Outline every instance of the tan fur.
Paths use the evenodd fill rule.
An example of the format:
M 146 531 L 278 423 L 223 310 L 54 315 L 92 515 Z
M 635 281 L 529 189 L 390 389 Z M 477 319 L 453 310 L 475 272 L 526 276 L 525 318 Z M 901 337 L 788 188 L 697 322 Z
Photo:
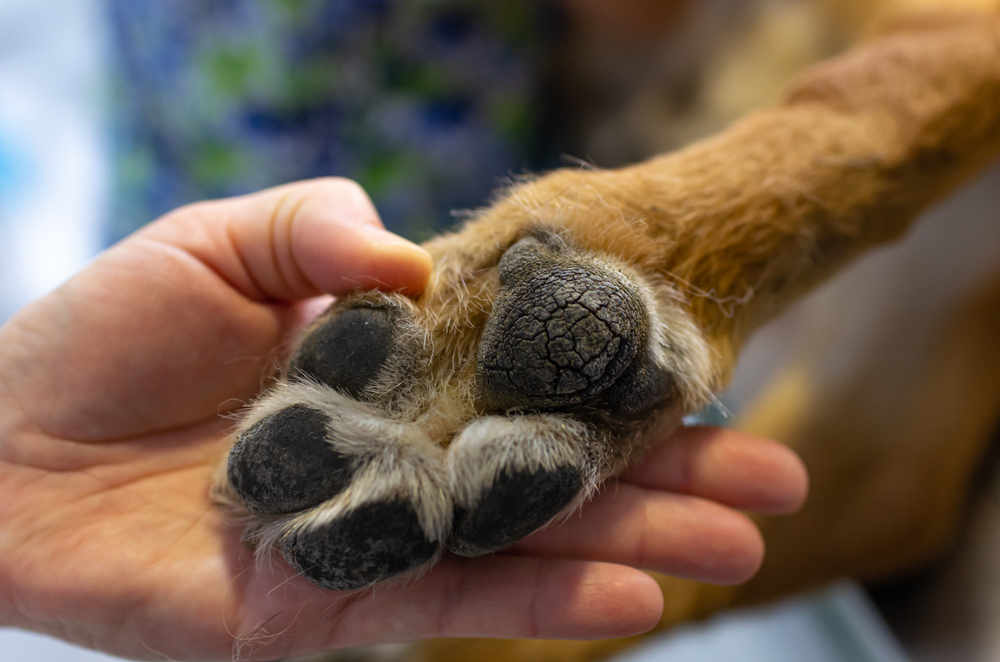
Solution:
M 479 327 L 488 309 L 488 287 L 475 279 L 475 268 L 494 264 L 503 250 L 535 224 L 563 227 L 580 246 L 616 257 L 648 277 L 670 283 L 686 297 L 695 320 L 718 355 L 710 384 L 718 389 L 731 370 L 737 348 L 750 331 L 859 252 L 900 235 L 917 214 L 987 162 L 1000 148 L 1000 21 L 977 19 L 948 22 L 944 27 L 890 35 L 805 73 L 778 107 L 754 114 L 717 136 L 671 154 L 619 170 L 564 170 L 516 187 L 458 234 L 439 238 L 426 244 L 445 273 L 458 263 L 471 270 L 459 279 L 471 283 L 467 310 L 458 299 L 439 300 L 433 284 L 425 298 L 446 322 L 436 340 L 461 355 L 468 338 L 451 333 L 455 318 Z
M 680 152 L 614 173 L 559 173 L 523 195 L 529 200 L 560 199 L 555 209 L 582 208 L 580 234 L 589 247 L 619 255 L 679 285 L 715 350 L 717 386 L 724 382 L 740 345 L 751 331 L 859 252 L 900 235 L 921 211 L 994 156 L 1000 139 L 1000 21 L 993 17 L 939 19 L 897 21 L 892 34 L 803 75 L 778 108 L 755 114 L 714 138 Z M 996 338 L 1000 336 L 1000 277 L 944 310 L 917 337 L 911 331 L 914 318 L 898 318 L 883 329 L 881 353 L 899 355 L 907 370 L 888 374 L 882 364 L 863 364 L 845 379 L 817 381 L 815 362 L 789 368 L 750 410 L 744 429 L 792 442 L 805 458 L 813 477 L 812 505 L 793 518 L 762 522 L 769 555 L 762 573 L 744 587 L 714 587 L 657 575 L 666 600 L 662 628 L 734 605 L 754 603 L 846 574 L 872 579 L 909 568 L 939 554 L 954 533 L 972 470 L 979 459 L 1000 405 Z M 596 661 L 640 641 L 635 638 L 600 642 L 490 641 L 428 642 L 415 659 L 449 662 L 467 660 Z M 586 227 L 597 215 L 602 230 L 588 240 Z M 536 214 L 554 213 L 535 203 Z M 869 511 L 876 502 L 886 516 Z M 838 357 L 823 357 L 832 367 Z

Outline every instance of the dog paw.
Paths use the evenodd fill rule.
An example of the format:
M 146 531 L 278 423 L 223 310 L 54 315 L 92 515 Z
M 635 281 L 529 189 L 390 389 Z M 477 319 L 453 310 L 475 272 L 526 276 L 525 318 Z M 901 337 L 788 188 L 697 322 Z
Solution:
M 430 567 L 444 549 L 467 557 L 498 551 L 575 509 L 643 448 L 643 432 L 666 412 L 678 420 L 687 383 L 676 375 L 688 368 L 690 345 L 675 332 L 688 323 L 672 297 L 620 261 L 581 248 L 556 231 L 533 228 L 515 236 L 499 251 L 451 251 L 457 258 L 443 260 L 425 296 L 415 302 L 394 294 L 364 293 L 337 302 L 305 331 L 276 386 L 253 405 L 238 427 L 217 492 L 246 512 L 248 538 L 262 550 L 278 550 L 295 569 L 322 586 L 345 591 Z M 674 334 L 662 332 L 663 321 L 674 321 Z

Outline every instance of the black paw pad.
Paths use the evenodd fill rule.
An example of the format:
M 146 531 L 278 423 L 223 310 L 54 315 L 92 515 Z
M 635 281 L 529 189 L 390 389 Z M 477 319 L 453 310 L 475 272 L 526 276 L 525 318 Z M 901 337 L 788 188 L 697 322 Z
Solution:
M 327 524 L 299 532 L 282 544 L 286 559 L 309 579 L 324 587 L 337 590 L 351 590 L 361 588 L 417 567 L 432 559 L 438 550 L 438 544 L 427 539 L 411 505 L 402 501 L 366 503 Z
M 636 362 L 604 395 L 609 411 L 622 419 L 633 420 L 645 418 L 653 411 L 664 407 L 675 396 L 674 381 L 670 373 L 658 367 L 650 357 L 646 357 Z
M 564 466 L 551 471 L 504 471 L 473 509 L 456 508 L 452 535 L 448 547 L 451 552 L 464 556 L 478 556 L 498 550 L 515 542 L 542 526 L 569 504 L 582 488 L 581 474 L 575 468 Z
M 375 379 L 388 357 L 391 349 L 397 312 L 391 309 L 358 307 L 341 311 L 315 329 L 305 338 L 290 364 L 290 374 L 302 374 L 341 391 L 355 398 L 361 398 L 366 387 Z
M 273 514 L 294 512 L 317 504 L 337 494 L 348 484 L 352 473 L 352 461 L 336 451 L 327 441 L 327 417 L 320 411 L 301 405 L 294 405 L 264 418 L 242 433 L 230 452 L 227 469 L 229 482 L 252 511 Z
M 618 275 L 586 262 L 553 255 L 544 251 L 539 242 L 529 240 L 511 248 L 500 262 L 501 290 L 483 334 L 477 359 L 477 378 L 486 409 L 493 411 L 515 409 L 558 408 L 579 405 L 608 389 L 633 362 L 646 338 L 646 316 L 639 295 Z

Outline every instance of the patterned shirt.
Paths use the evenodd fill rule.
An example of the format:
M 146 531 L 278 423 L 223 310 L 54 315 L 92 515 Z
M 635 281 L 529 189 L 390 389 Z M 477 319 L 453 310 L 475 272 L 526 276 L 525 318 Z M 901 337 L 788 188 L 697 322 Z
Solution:
M 116 68 L 111 112 L 114 162 L 111 219 L 106 240 L 116 240 L 164 212 L 190 201 L 239 194 L 294 180 L 333 174 L 355 179 L 369 192 L 388 228 L 419 240 L 452 223 L 449 211 L 481 206 L 504 178 L 544 165 L 540 133 L 544 32 L 548 13 L 532 0 L 480 3 L 449 0 L 169 0 L 110 0 L 112 62 Z

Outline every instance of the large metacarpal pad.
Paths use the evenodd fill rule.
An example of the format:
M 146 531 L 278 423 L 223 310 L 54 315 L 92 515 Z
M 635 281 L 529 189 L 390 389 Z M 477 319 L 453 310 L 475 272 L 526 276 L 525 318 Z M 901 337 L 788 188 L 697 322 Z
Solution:
M 579 405 L 608 389 L 636 359 L 646 338 L 646 314 L 633 286 L 625 280 L 582 259 L 553 254 L 536 239 L 530 237 L 520 241 L 507 251 L 499 266 L 500 292 L 484 332 L 478 355 L 479 379 L 483 398 L 491 411 L 518 408 L 547 408 Z

